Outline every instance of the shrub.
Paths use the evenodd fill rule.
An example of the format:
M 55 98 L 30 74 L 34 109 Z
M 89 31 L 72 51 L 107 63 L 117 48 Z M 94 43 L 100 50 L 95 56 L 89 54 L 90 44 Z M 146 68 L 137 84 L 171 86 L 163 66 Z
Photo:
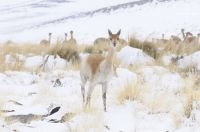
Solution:
M 83 52 L 87 53 L 91 53 L 90 54 L 92 53 L 99 54 L 103 53 L 103 51 L 106 51 L 106 48 L 98 45 L 88 45 L 90 46 L 86 46 L 83 51 Z
M 80 58 L 77 46 L 75 45 L 70 45 L 72 44 L 66 45 L 64 45 L 58 44 L 54 46 L 49 52 L 49 54 L 55 55 L 56 54 L 58 55 L 62 58 L 68 61 L 68 62 L 70 61 L 74 63 L 75 62 L 79 62 L 80 60 Z
M 129 43 L 131 44 L 128 44 L 132 47 L 140 49 L 144 51 L 145 53 L 154 58 L 157 59 L 159 55 L 158 54 L 157 50 L 154 44 L 150 42 L 146 41 L 142 42 L 134 38 L 131 38 Z

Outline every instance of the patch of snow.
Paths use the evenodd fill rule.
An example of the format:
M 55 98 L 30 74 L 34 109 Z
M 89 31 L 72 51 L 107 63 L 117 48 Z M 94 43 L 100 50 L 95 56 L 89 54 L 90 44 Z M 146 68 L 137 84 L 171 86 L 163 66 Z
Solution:
M 168 91 L 173 91 L 175 93 L 179 91 L 181 87 L 182 89 L 184 85 L 184 81 L 178 73 L 173 73 L 169 71 L 169 70 L 159 66 L 150 66 L 152 67 L 147 67 L 141 68 L 141 70 L 139 72 L 142 76 L 144 79 L 144 81 L 150 85 L 154 92 L 163 91 L 170 90 Z
M 37 56 L 27 57 L 26 61 L 25 59 L 24 67 L 27 69 L 34 69 L 32 70 L 42 68 L 45 70 L 43 71 L 52 71 L 58 69 L 65 69 L 67 65 L 67 64 L 66 60 L 65 60 L 61 58 L 57 55 L 56 56 L 50 55 L 47 55 L 43 56 Z
M 104 1 L 97 0 L 93 1 L 88 5 L 88 1 L 75 1 L 52 5 L 52 3 L 48 4 L 48 1 L 43 2 L 50 7 L 46 8 L 42 7 L 34 8 L 30 6 L 33 1 L 23 1 L 26 3 L 20 2 L 12 1 L 7 1 L 3 0 L 0 7 L 4 9 L 4 6 L 10 5 L 11 9 L 3 12 L 1 12 L 0 28 L 2 29 L 0 33 L 0 37 L 1 41 L 5 41 L 10 40 L 24 42 L 38 42 L 42 39 L 46 37 L 49 32 L 53 32 L 53 42 L 56 42 L 57 38 L 64 38 L 64 33 L 68 30 L 74 30 L 75 34 L 74 35 L 79 43 L 91 43 L 95 38 L 100 37 L 107 37 L 107 29 L 109 28 L 113 31 L 117 31 L 120 27 L 122 30 L 122 38 L 127 38 L 127 36 L 133 34 L 138 37 L 144 40 L 159 36 L 163 33 L 165 33 L 168 39 L 172 34 L 179 34 L 182 27 L 190 31 L 197 33 L 199 29 L 199 16 L 197 12 L 195 12 L 199 9 L 200 1 L 198 0 L 183 0 L 160 2 L 156 0 L 154 2 L 139 6 L 134 6 L 131 8 L 120 9 L 109 13 L 103 12 L 83 17 L 71 19 L 64 21 L 61 20 L 71 15 L 76 16 L 85 11 L 90 11 L 97 10 L 100 8 L 107 7 L 127 2 L 130 2 L 130 0 L 123 1 L 121 0 L 113 1 L 115 0 L 108 1 L 102 0 Z M 58 20 L 59 21 L 50 23 L 54 20 Z M 48 22 L 46 23 L 50 22 L 49 24 L 45 25 L 42 24 Z M 34 3 L 41 2 L 42 1 L 37 1 Z M 17 8 L 11 8 L 16 6 L 17 4 Z M 102 20 L 106 20 L 103 24 Z M 170 20 L 170 23 L 167 21 Z M 13 6 L 11 3 L 13 2 Z M 69 9 L 66 11 L 65 9 Z
M 117 53 L 118 58 L 120 61 L 122 66 L 140 65 L 152 64 L 154 61 L 154 59 L 146 54 L 141 50 L 136 48 L 133 48 L 129 46 L 125 46 L 127 47 L 122 48 L 118 54 Z
M 171 64 L 172 62 L 172 58 L 176 57 L 176 55 L 174 54 L 170 54 L 172 55 L 166 55 L 162 56 L 161 60 L 163 64 L 167 66 Z
M 39 79 L 37 75 L 31 74 L 26 72 L 22 72 L 14 71 L 16 72 L 11 71 L 13 72 L 9 71 L 7 71 L 5 72 L 6 78 L 4 78 L 4 83 L 10 84 L 14 84 L 29 85 L 34 84 Z
M 31 57 L 27 57 L 24 63 L 24 67 L 28 69 L 35 69 L 39 68 L 39 66 L 43 64 L 43 57 L 41 56 L 33 56 Z
M 196 70 L 200 70 L 200 51 L 198 51 L 194 53 L 193 54 L 186 56 L 182 59 L 179 60 L 177 65 L 178 65 L 179 68 L 182 68 L 195 67 L 198 69 Z
M 106 125 L 110 128 L 110 131 L 116 131 L 114 132 L 120 131 L 131 132 L 135 131 L 136 123 L 135 115 L 134 111 L 134 107 L 130 102 L 129 106 L 128 104 L 120 106 L 116 106 L 110 109 L 109 112 L 105 113 L 104 118 L 105 116 L 105 121 Z
M 43 65 L 44 63 L 44 70 L 47 71 L 51 71 L 55 69 L 62 69 L 66 68 L 67 63 L 66 60 L 65 60 L 61 58 L 57 55 L 56 56 L 50 55 L 46 55 L 44 58 Z

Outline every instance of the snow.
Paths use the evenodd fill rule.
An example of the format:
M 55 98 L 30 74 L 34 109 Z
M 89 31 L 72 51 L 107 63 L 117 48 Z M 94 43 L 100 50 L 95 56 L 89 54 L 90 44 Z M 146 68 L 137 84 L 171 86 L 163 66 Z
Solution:
M 3 103 L 1 108 L 6 109 L 15 109 L 14 114 L 47 114 L 47 108 L 52 104 L 55 106 L 61 106 L 61 110 L 55 114 L 40 121 L 33 121 L 29 124 L 14 123 L 8 126 L 10 130 L 16 129 L 19 131 L 37 131 L 41 130 L 46 131 L 51 131 L 56 130 L 60 132 L 73 130 L 82 131 L 80 130 L 89 131 L 135 131 L 133 130 L 142 131 L 163 131 L 178 130 L 173 127 L 174 122 L 172 117 L 173 113 L 179 113 L 182 106 L 182 99 L 175 94 L 184 84 L 178 74 L 169 72 L 167 69 L 160 67 L 141 67 L 141 69 L 135 73 L 123 68 L 117 68 L 117 75 L 119 76 L 113 78 L 109 84 L 108 91 L 108 112 L 104 113 L 101 98 L 101 90 L 98 86 L 94 89 L 91 106 L 92 107 L 91 112 L 85 112 L 82 108 L 82 101 L 80 87 L 80 80 L 79 71 L 74 71 L 70 70 L 66 71 L 62 70 L 54 70 L 50 72 L 41 72 L 36 74 L 28 72 L 19 72 L 9 71 L 0 74 L 1 84 L 0 91 L 2 95 L 0 99 Z M 144 77 L 144 81 L 143 85 L 148 85 L 150 90 L 144 91 L 144 99 L 140 101 L 127 101 L 122 104 L 119 104 L 117 98 L 120 90 L 129 82 L 137 82 L 140 77 Z M 63 123 L 56 123 L 58 124 L 47 122 L 51 119 L 61 120 L 61 117 L 67 112 L 75 113 L 75 116 L 67 122 Z M 147 103 L 159 100 L 163 103 L 156 107 L 157 109 L 152 111 L 152 108 Z M 7 101 L 14 100 L 23 104 L 21 107 Z M 58 77 L 61 82 L 61 86 L 54 86 L 55 81 Z M 194 123 L 193 127 L 187 129 L 190 130 L 195 127 L 196 123 Z M 2 117 L 12 115 L 12 113 L 10 113 Z M 28 93 L 37 93 L 32 95 Z M 8 128 L 0 128 L 3 129 L 8 130 Z M 0 122 L 0 123 L 5 125 L 4 122 Z M 198 115 L 198 111 L 194 113 Z M 186 128 L 181 131 L 187 130 Z
M 67 64 L 66 60 L 65 60 L 61 58 L 57 55 L 56 56 L 50 55 L 46 55 L 44 56 L 35 56 L 27 57 L 26 61 L 25 59 L 24 67 L 27 69 L 32 69 L 33 71 L 37 69 L 42 68 L 46 71 L 51 71 L 55 69 L 55 70 L 58 69 L 65 69 L 67 65 Z
M 39 67 L 42 63 L 43 61 L 43 57 L 41 56 L 35 56 L 31 57 L 28 57 L 25 62 L 24 65 L 25 68 L 30 68 L 30 69 Z
M 52 103 L 55 106 L 61 106 L 61 110 L 57 113 L 49 117 L 42 121 L 34 121 L 27 125 L 16 123 L 8 127 L 11 129 L 16 129 L 20 131 L 35 131 L 39 130 L 50 131 L 55 129 L 59 131 L 81 130 L 92 131 L 106 130 L 108 129 L 112 131 L 146 131 L 150 130 L 155 131 L 163 131 L 172 130 L 176 129 L 172 127 L 173 121 L 170 114 L 180 112 L 180 110 L 183 106 L 181 99 L 175 94 L 183 87 L 184 83 L 182 79 L 178 74 L 169 72 L 167 69 L 157 66 L 145 66 L 135 73 L 123 68 L 117 68 L 117 77 L 114 77 L 109 84 L 108 93 L 108 112 L 103 114 L 101 102 L 101 92 L 98 86 L 95 89 L 92 98 L 92 103 L 93 111 L 97 110 L 97 114 L 82 112 L 82 106 L 80 86 L 80 80 L 79 71 L 71 71 L 55 70 L 37 73 L 7 71 L 0 74 L 1 92 L 2 93 L 1 100 L 3 103 L 1 108 L 8 109 L 15 109 L 15 114 L 27 114 L 31 113 L 38 114 L 47 114 L 47 109 Z M 131 82 L 134 84 L 143 77 L 144 84 L 149 89 L 144 92 L 144 97 L 141 102 L 135 101 L 129 101 L 119 105 L 117 98 L 119 93 L 125 85 Z M 48 120 L 53 119 L 61 120 L 61 118 L 66 112 L 73 112 L 77 114 L 65 125 L 61 123 L 55 124 L 48 122 Z M 162 104 L 155 109 L 148 104 L 152 102 L 161 99 Z M 17 106 L 8 100 L 14 100 L 23 104 L 23 106 Z M 61 80 L 61 86 L 55 86 L 54 84 L 56 79 Z M 94 124 L 94 120 L 99 120 L 100 124 Z M 164 112 L 159 114 L 149 114 L 149 112 L 157 113 Z M 154 125 L 163 121 L 162 125 Z M 27 57 L 25 58 L 28 60 L 31 58 Z M 50 58 L 49 62 L 53 62 Z M 62 60 L 58 60 L 58 62 L 62 62 Z M 32 95 L 29 93 L 37 93 Z M 10 91 L 15 91 L 14 93 Z M 166 98 L 170 96 L 170 98 Z
M 200 68 L 200 52 L 198 51 L 192 54 L 187 56 L 185 56 L 182 60 L 181 58 L 178 62 L 178 67 L 183 68 L 196 67 L 196 68 L 199 72 Z
M 123 48 L 122 48 L 118 54 L 117 56 L 121 63 L 121 65 L 125 66 L 138 65 L 152 64 L 154 61 L 154 59 L 153 58 L 149 56 L 141 50 L 140 49 L 129 47 L 131 46 L 127 46 Z
M 129 105 L 122 106 L 118 106 L 114 107 L 107 113 L 105 115 L 106 124 L 109 126 L 111 131 L 125 131 L 130 132 L 135 130 L 135 126 L 136 122 L 134 115 L 135 114 L 134 112 L 134 108 L 132 104 L 127 104 Z
M 166 55 L 162 56 L 161 61 L 164 65 L 168 66 L 168 65 L 172 64 L 172 58 L 178 57 L 174 54 L 169 54 L 171 55 Z
M 107 99 L 107 112 L 103 112 L 102 95 L 102 90 L 99 85 L 95 87 L 91 99 L 91 105 L 89 109 L 84 109 L 82 101 L 80 74 L 80 70 L 73 70 L 68 67 L 70 62 L 67 62 L 58 56 L 48 55 L 39 55 L 31 54 L 27 55 L 19 54 L 14 55 L 10 53 L 5 56 L 5 61 L 7 65 L 13 65 L 16 60 L 23 62 L 23 67 L 22 71 L 11 71 L 7 70 L 0 73 L 0 130 L 4 132 L 18 131 L 22 132 L 49 131 L 67 132 L 74 131 L 80 131 L 91 132 L 95 131 L 130 132 L 151 132 L 173 131 L 177 132 L 200 131 L 199 123 L 200 109 L 200 103 L 198 99 L 199 88 L 193 88 L 193 77 L 187 79 L 177 72 L 173 72 L 161 65 L 157 65 L 154 59 L 139 49 L 126 46 L 117 53 L 117 57 L 121 62 L 120 67 L 116 69 L 117 76 L 113 76 L 111 80 L 108 84 Z M 53 32 L 53 40 L 62 39 L 63 33 L 72 29 L 75 31 L 75 38 L 81 43 L 91 43 L 97 37 L 106 37 L 107 29 L 110 28 L 114 32 L 121 28 L 122 30 L 122 37 L 126 38 L 129 35 L 134 34 L 142 39 L 146 39 L 157 36 L 164 32 L 167 36 L 178 33 L 181 28 L 185 28 L 196 33 L 199 29 L 200 19 L 196 12 L 199 8 L 200 0 L 182 0 L 162 2 L 155 0 L 151 3 L 147 3 L 143 5 L 112 10 L 108 13 L 102 11 L 95 14 L 82 17 L 77 17 L 63 21 L 49 22 L 70 16 L 76 16 L 84 12 L 95 11 L 100 8 L 109 8 L 114 5 L 135 1 L 136 0 L 97 0 L 93 1 L 85 0 L 68 1 L 62 0 L 60 2 L 53 0 L 38 0 L 34 1 L 28 0 L 0 0 L 0 6 L 1 15 L 0 22 L 0 41 L 4 41 L 11 40 L 21 42 L 36 42 L 45 37 L 48 32 Z M 10 124 L 3 119 L 11 115 L 18 115 L 34 114 L 41 115 L 48 114 L 50 107 L 55 107 L 60 106 L 60 110 L 54 114 L 38 121 L 34 120 L 27 124 L 18 122 Z M 200 71 L 200 52 L 198 51 L 189 55 L 185 55 L 177 61 L 177 68 L 186 68 L 192 66 L 196 66 Z M 125 101 L 119 101 L 119 97 L 125 89 L 127 84 L 132 84 L 134 89 L 136 86 L 141 93 L 137 99 L 130 99 L 124 95 Z M 190 107 L 188 103 L 191 93 L 184 93 L 186 88 L 191 88 L 195 94 L 197 99 L 192 100 L 191 105 L 191 116 L 187 118 L 185 114 L 185 107 Z M 172 54 L 162 56 L 161 61 L 166 67 L 171 64 L 171 59 L 177 55 Z M 57 123 L 50 122 L 51 119 L 57 120 L 61 120 L 63 116 L 71 113 L 74 115 L 72 117 L 68 117 L 66 121 Z M 128 66 L 139 66 L 134 69 L 128 70 Z M 14 112 L 5 113 L 1 110 L 14 110 Z M 80 55 L 82 59 L 89 54 L 82 53 Z M 36 26 L 46 22 L 51 23 L 41 26 Z M 87 92 L 89 84 L 86 84 L 86 92 Z M 15 101 L 21 103 L 22 105 L 13 102 Z M 86 2 L 88 6 L 83 6 Z
M 112 32 L 122 29 L 122 38 L 126 38 L 133 34 L 138 37 L 142 39 L 149 39 L 153 37 L 160 37 L 163 32 L 167 38 L 171 36 L 171 34 L 178 34 L 180 37 L 180 29 L 184 27 L 187 31 L 191 31 L 196 34 L 198 33 L 200 20 L 198 13 L 196 12 L 199 8 L 200 0 L 194 0 L 192 1 L 188 0 L 184 0 L 161 2 L 156 1 L 156 0 L 152 3 L 147 3 L 143 5 L 138 6 L 136 5 L 130 8 L 122 8 L 109 12 L 111 13 L 100 12 L 93 15 L 79 16 L 82 13 L 95 11 L 103 7 L 108 8 L 112 5 L 112 6 L 129 2 L 133 2 L 129 0 L 124 1 L 120 0 L 115 1 L 111 0 L 104 2 L 106 1 L 97 0 L 88 3 L 88 1 L 75 1 L 60 3 L 44 1 L 40 3 L 49 6 L 47 7 L 39 7 L 35 8 L 30 5 L 35 4 L 39 1 L 34 2 L 30 1 L 22 1 L 18 2 L 13 0 L 14 1 L 3 1 L 0 3 L 6 3 L 0 6 L 2 10 L 0 24 L 1 31 L 0 32 L 0 40 L 3 41 L 11 40 L 21 42 L 38 42 L 42 39 L 47 37 L 48 32 L 53 32 L 53 41 L 56 42 L 58 38 L 63 39 L 64 37 L 64 33 L 70 30 L 74 30 L 74 35 L 79 43 L 90 43 L 94 41 L 94 38 L 101 37 L 106 37 L 107 29 L 109 28 L 114 31 Z M 4 9 L 5 5 L 9 5 L 10 10 Z M 71 18 L 64 20 L 63 19 L 71 16 L 75 16 Z M 103 24 L 102 20 L 106 20 Z M 16 7 L 13 9 L 11 8 Z
M 184 81 L 178 73 L 173 73 L 169 71 L 169 70 L 159 66 L 149 66 L 141 69 L 141 71 L 139 71 L 140 75 L 143 77 L 144 81 L 149 83 L 150 86 L 156 85 L 153 87 L 150 88 L 153 89 L 154 92 L 162 91 L 171 90 L 175 93 L 179 91 L 184 85 Z

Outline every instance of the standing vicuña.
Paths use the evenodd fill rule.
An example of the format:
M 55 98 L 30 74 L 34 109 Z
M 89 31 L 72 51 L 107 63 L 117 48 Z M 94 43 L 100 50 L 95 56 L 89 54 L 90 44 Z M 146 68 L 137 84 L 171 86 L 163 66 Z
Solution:
M 49 37 L 48 40 L 44 39 L 40 41 L 40 44 L 45 45 L 50 45 L 51 43 L 51 39 L 52 33 L 49 33 Z
M 97 55 L 90 55 L 88 56 L 82 61 L 80 70 L 81 82 L 82 80 L 81 88 L 83 100 L 84 105 L 86 106 L 90 104 L 90 99 L 94 88 L 97 84 L 101 84 L 102 86 L 102 100 L 103 98 L 104 111 L 106 111 L 106 98 L 107 86 L 109 81 L 113 74 L 113 58 L 115 54 L 115 48 L 118 43 L 119 45 L 119 37 L 121 30 L 120 30 L 115 34 L 114 34 L 109 30 L 108 29 L 109 39 L 109 49 L 107 54 L 106 57 L 96 54 Z M 86 104 L 85 101 L 85 85 L 88 80 L 90 82 L 86 100 Z
M 71 38 L 67 41 L 69 42 L 67 43 L 75 45 L 77 44 L 77 42 L 73 35 L 74 32 L 71 30 L 70 33 Z

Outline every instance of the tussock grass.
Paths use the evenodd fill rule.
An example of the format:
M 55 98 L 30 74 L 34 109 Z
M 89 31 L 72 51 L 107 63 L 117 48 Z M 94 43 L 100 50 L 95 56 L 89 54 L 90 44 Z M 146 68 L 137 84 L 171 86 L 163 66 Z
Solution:
M 73 62 L 72 68 L 77 69 L 78 69 L 80 60 L 79 53 L 90 53 L 101 54 L 108 50 L 108 45 L 103 44 L 89 45 L 78 45 L 67 43 L 69 44 L 64 44 L 60 41 L 58 40 L 56 45 L 47 46 L 34 44 L 16 44 L 12 43 L 6 44 L 1 44 L 0 47 L 1 52 L 0 55 L 0 61 L 2 62 L 0 65 L 0 71 L 11 70 L 21 70 L 24 68 L 20 66 L 22 66 L 23 62 L 19 59 L 18 54 L 25 55 L 23 56 L 40 55 L 50 54 L 53 55 L 58 54 L 60 57 L 69 61 Z M 132 47 L 141 49 L 146 53 L 156 59 L 156 64 L 154 65 L 159 65 L 163 66 L 159 59 L 160 59 L 162 55 L 169 54 L 183 55 L 187 54 L 191 54 L 195 52 L 200 50 L 200 45 L 194 43 L 188 44 L 182 42 L 178 44 L 172 41 L 167 41 L 166 43 L 158 42 L 141 41 L 134 37 L 133 37 L 129 39 L 129 45 Z M 196 67 L 189 67 L 185 69 L 180 69 L 176 67 L 176 64 L 168 66 L 164 66 L 165 67 L 173 71 L 185 73 L 192 72 L 196 72 L 194 68 Z M 9 55 L 14 56 L 13 57 L 15 61 L 11 64 L 13 65 L 9 65 L 5 63 L 5 56 L 9 54 Z
M 132 100 L 141 102 L 144 105 L 148 108 L 149 112 L 149 113 L 154 114 L 162 112 L 169 112 L 175 104 L 174 99 L 176 99 L 176 96 L 175 96 L 171 93 L 170 92 L 166 93 L 158 93 L 156 94 L 152 92 L 147 84 L 141 81 L 142 82 L 133 83 L 129 83 L 123 87 L 121 91 L 119 93 L 117 97 L 119 103 L 123 103 L 128 100 Z M 170 95 L 170 99 L 169 97 Z
M 191 112 L 193 109 L 193 103 L 196 101 L 200 100 L 200 85 L 199 81 L 200 77 L 199 75 L 190 74 L 189 76 L 185 78 L 186 85 L 184 89 L 181 90 L 181 94 L 184 98 L 185 99 L 184 108 L 184 113 L 187 118 L 189 118 L 191 116 Z
M 96 51 L 95 46 L 91 45 L 87 46 L 86 46 L 83 51 L 85 53 L 91 53 L 89 54 L 94 53 L 99 53 L 99 51 Z
M 6 62 L 5 55 L 1 55 L 0 58 L 1 63 L 0 66 L 0 72 L 7 70 L 14 70 L 21 71 L 23 68 L 23 62 L 24 61 L 20 60 L 19 56 L 15 55 L 16 54 L 12 54 L 10 55 L 11 61 L 12 62 L 8 63 Z
M 47 53 L 50 48 L 49 46 L 40 45 L 34 44 L 36 45 L 31 44 L 27 44 L 15 45 L 7 45 L 3 44 L 5 45 L 0 45 L 1 53 L 6 54 L 11 54 L 9 53 L 16 54 L 24 54 L 22 55 L 36 54 Z
M 58 44 L 56 45 L 49 50 L 51 51 L 47 52 L 52 55 L 56 55 L 56 54 L 60 56 L 62 58 L 68 61 L 72 61 L 73 63 L 81 61 L 80 60 L 80 59 L 77 45 L 71 44 L 66 44 L 68 45 L 62 44 Z
M 93 53 L 98 54 L 102 54 L 103 52 L 108 50 L 108 46 L 107 45 L 103 45 L 97 44 L 99 45 L 87 45 L 83 47 L 82 46 L 82 51 L 85 53 L 91 53 L 89 54 Z
M 0 66 L 0 70 L 1 72 L 7 70 L 16 70 L 18 71 L 23 70 L 23 61 L 21 60 L 19 55 L 25 56 L 36 55 L 40 55 L 47 54 L 48 50 L 49 52 L 50 47 L 42 45 L 38 45 L 28 44 L 29 43 L 25 44 L 18 45 L 10 44 L 8 45 L 4 44 L 0 45 L 0 59 L 1 63 Z M 11 63 L 6 63 L 6 56 L 9 55 L 10 55 L 11 59 L 12 57 Z
M 20 56 L 29 57 L 27 56 L 42 55 L 49 55 L 47 54 L 54 55 L 58 55 L 62 58 L 68 60 L 66 61 L 70 61 L 75 65 L 72 67 L 77 67 L 80 60 L 79 53 L 79 49 L 77 45 L 67 44 L 68 45 L 60 44 L 58 41 L 58 44 L 50 46 L 40 45 L 26 44 L 16 45 L 10 44 L 8 45 L 4 44 L 0 45 L 0 59 L 1 63 L 0 66 L 0 70 L 1 72 L 7 70 L 18 70 L 16 71 L 24 70 L 23 65 L 24 62 L 20 59 Z M 9 63 L 6 63 L 6 56 L 9 55 L 12 60 L 11 61 L 13 62 Z
M 133 38 L 130 39 L 129 45 L 132 47 L 137 48 L 142 50 L 147 54 L 152 57 L 156 59 L 159 57 L 159 53 L 157 48 L 156 48 L 155 44 L 151 42 L 145 41 L 144 42 L 140 41 L 137 39 L 133 37 Z
M 172 54 L 180 55 L 191 54 L 195 52 L 200 50 L 200 45 L 196 43 L 183 43 L 185 42 L 175 43 L 174 41 L 170 41 L 170 40 L 165 43 L 159 42 L 141 41 L 134 37 L 131 37 L 129 41 L 129 45 L 132 47 L 140 49 L 144 51 L 145 53 L 154 58 L 157 60 L 162 56 L 162 55 L 171 53 Z
M 182 43 L 177 44 L 173 42 L 169 42 L 162 46 L 164 51 L 172 53 L 179 55 L 187 54 L 191 54 L 195 52 L 200 50 L 200 45 L 198 44 L 192 43 L 188 44 L 190 43 L 186 43 L 180 42 Z
M 81 113 L 75 117 L 74 116 L 74 120 L 72 119 L 71 131 L 74 132 L 78 132 L 82 131 L 87 132 L 91 131 L 92 132 L 102 132 L 106 130 L 105 126 L 101 124 L 104 124 L 102 113 L 96 112 L 94 113 L 89 113 L 83 114 Z M 73 124 L 73 122 L 76 122 L 76 123 L 77 124 Z M 78 123 L 76 121 L 78 120 Z M 98 124 L 97 122 L 98 120 Z
M 137 82 L 130 83 L 132 82 L 130 82 L 126 84 L 123 88 L 120 89 L 122 89 L 119 93 L 117 97 L 118 101 L 121 103 L 125 102 L 127 100 L 136 100 L 141 101 L 144 95 L 145 89 L 146 88 L 142 85 L 140 84 L 143 82 L 139 82 L 139 81 Z

